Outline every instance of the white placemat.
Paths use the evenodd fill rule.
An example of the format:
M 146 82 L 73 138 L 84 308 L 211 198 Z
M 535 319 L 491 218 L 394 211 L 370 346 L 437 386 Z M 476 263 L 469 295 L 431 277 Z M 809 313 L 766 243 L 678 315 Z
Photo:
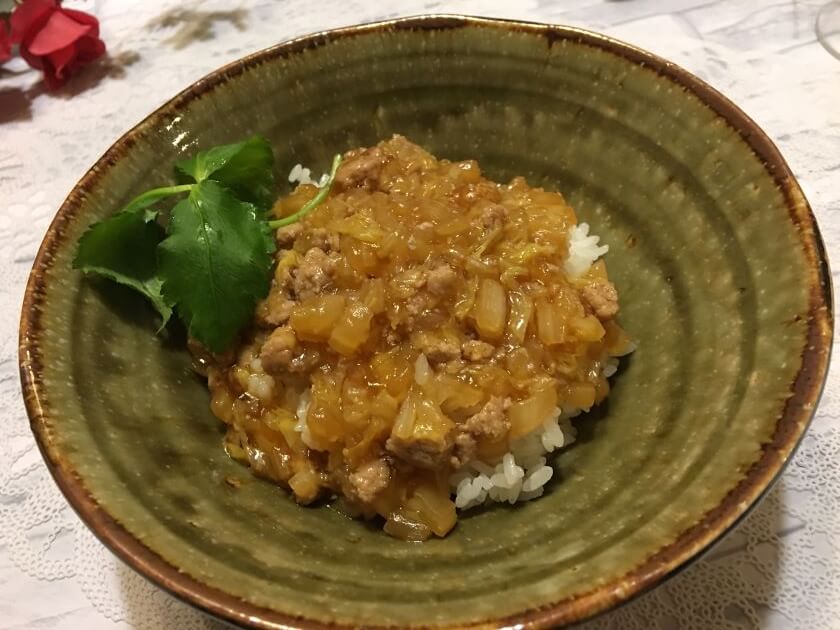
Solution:
M 457 12 L 538 20 L 582 26 L 634 43 L 677 62 L 717 87 L 751 115 L 779 146 L 805 190 L 819 220 L 830 255 L 840 247 L 840 60 L 829 55 L 816 40 L 814 24 L 823 0 L 782 2 L 683 0 L 542 1 L 528 0 L 393 0 L 389 3 L 360 0 L 231 2 L 100 0 L 64 3 L 98 15 L 111 59 L 90 68 L 56 95 L 44 93 L 35 74 L 16 62 L 0 74 L 0 424 L 0 628 L 196 628 L 221 626 L 163 593 L 120 564 L 82 525 L 51 481 L 32 440 L 19 392 L 16 351 L 19 312 L 25 281 L 41 239 L 60 202 L 95 159 L 128 128 L 183 87 L 224 63 L 283 40 L 317 30 L 400 15 L 436 12 Z M 765 628 L 821 630 L 840 627 L 840 376 L 833 368 L 813 426 L 783 478 L 761 505 L 715 550 L 676 577 L 627 606 L 595 620 L 586 628 Z

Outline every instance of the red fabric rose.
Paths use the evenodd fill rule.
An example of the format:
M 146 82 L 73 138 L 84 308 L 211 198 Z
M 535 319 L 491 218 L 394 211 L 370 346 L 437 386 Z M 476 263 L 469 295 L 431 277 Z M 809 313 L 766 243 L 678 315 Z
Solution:
M 105 53 L 105 44 L 99 37 L 99 24 L 96 18 L 83 12 L 60 7 L 55 0 L 24 0 L 11 15 L 12 43 L 18 43 L 21 55 L 31 67 L 43 70 L 45 82 L 50 90 L 61 86 L 72 72 L 79 67 L 96 59 Z
M 11 41 L 4 21 L 0 20 L 0 63 L 2 63 L 11 57 Z

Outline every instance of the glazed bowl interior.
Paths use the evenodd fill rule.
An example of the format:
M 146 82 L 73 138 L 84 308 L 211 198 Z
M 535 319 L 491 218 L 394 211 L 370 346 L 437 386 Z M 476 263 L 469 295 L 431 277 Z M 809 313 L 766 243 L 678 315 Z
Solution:
M 732 524 L 766 488 L 791 453 L 809 418 L 824 376 L 831 333 L 830 297 L 821 246 L 808 206 L 775 149 L 741 112 L 691 76 L 630 47 L 572 29 L 452 18 L 428 18 L 326 34 L 259 53 L 199 82 L 146 120 L 114 146 L 68 198 L 42 248 L 24 307 L 21 356 L 24 385 L 34 429 L 59 484 L 96 533 L 135 568 L 183 598 L 232 621 L 267 627 L 274 624 L 419 625 L 569 621 L 586 617 L 650 585 L 698 553 Z M 75 243 L 85 228 L 149 187 L 172 181 L 172 162 L 188 153 L 258 132 L 274 144 L 279 182 L 296 162 L 324 171 L 332 154 L 401 133 L 442 158 L 478 160 L 485 174 L 501 182 L 522 174 L 533 184 L 560 191 L 610 248 L 606 261 L 621 298 L 620 321 L 637 342 L 638 350 L 623 362 L 607 402 L 577 421 L 578 442 L 555 458 L 555 477 L 540 500 L 466 513 L 449 537 L 416 545 L 389 538 L 376 526 L 349 520 L 327 506 L 299 508 L 282 489 L 257 479 L 224 455 L 221 423 L 210 414 L 206 385 L 193 374 L 178 331 L 156 337 L 151 308 L 124 291 L 84 279 L 70 268 Z

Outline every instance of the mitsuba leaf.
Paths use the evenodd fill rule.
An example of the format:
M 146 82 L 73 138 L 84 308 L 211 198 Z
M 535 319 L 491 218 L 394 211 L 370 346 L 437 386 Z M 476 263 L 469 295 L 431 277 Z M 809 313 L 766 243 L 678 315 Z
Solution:
M 187 192 L 191 189 L 191 185 L 180 185 L 176 186 L 169 186 L 152 189 L 146 191 L 129 202 L 121 211 L 121 213 L 131 213 L 141 210 L 146 210 L 146 216 L 149 221 L 157 216 L 158 211 L 151 207 L 159 201 L 167 197 Z
M 273 154 L 271 146 L 265 138 L 256 135 L 246 140 L 235 144 L 218 146 L 198 154 L 186 160 L 176 163 L 176 172 L 181 180 L 200 182 L 211 179 L 231 189 L 238 198 L 255 204 L 259 210 L 265 211 L 273 204 L 275 194 L 273 170 Z
M 205 179 L 194 186 L 189 197 L 176 205 L 172 212 L 167 237 L 159 246 L 159 272 L 163 280 L 163 296 L 170 303 L 176 304 L 176 310 L 191 334 L 213 352 L 221 352 L 228 347 L 242 327 L 250 321 L 257 302 L 268 294 L 272 261 L 266 228 L 253 204 L 241 201 L 216 181 Z
M 134 289 L 147 297 L 160 314 L 165 325 L 172 313 L 171 303 L 162 294 L 162 282 L 157 273 L 157 248 L 164 236 L 164 231 L 154 220 L 154 213 L 148 211 L 141 205 L 131 210 L 121 212 L 90 227 L 80 239 L 73 267 L 85 272 L 102 276 Z

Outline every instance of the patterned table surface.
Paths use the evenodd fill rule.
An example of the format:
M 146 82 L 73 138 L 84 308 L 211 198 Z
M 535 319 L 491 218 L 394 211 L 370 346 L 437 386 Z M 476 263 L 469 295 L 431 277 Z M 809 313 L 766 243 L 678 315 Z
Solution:
M 464 13 L 537 20 L 587 27 L 633 43 L 677 62 L 727 94 L 765 129 L 790 162 L 817 214 L 831 256 L 840 249 L 840 61 L 828 53 L 815 36 L 816 17 L 826 0 L 421 0 L 222 1 L 173 0 L 69 0 L 65 4 L 98 15 L 110 55 L 56 94 L 45 93 L 36 74 L 13 62 L 0 72 L 0 420 L 4 436 L 0 443 L 0 628 L 211 628 L 222 627 L 153 587 L 115 560 L 81 524 L 50 479 L 30 435 L 19 393 L 16 359 L 17 323 L 25 281 L 40 241 L 58 205 L 87 168 L 122 133 L 173 94 L 211 70 L 245 54 L 307 32 L 389 17 L 436 12 Z M 621 609 L 591 622 L 585 628 L 840 628 L 840 446 L 840 370 L 836 361 L 812 429 L 781 481 L 759 507 L 709 555 L 667 583 Z

